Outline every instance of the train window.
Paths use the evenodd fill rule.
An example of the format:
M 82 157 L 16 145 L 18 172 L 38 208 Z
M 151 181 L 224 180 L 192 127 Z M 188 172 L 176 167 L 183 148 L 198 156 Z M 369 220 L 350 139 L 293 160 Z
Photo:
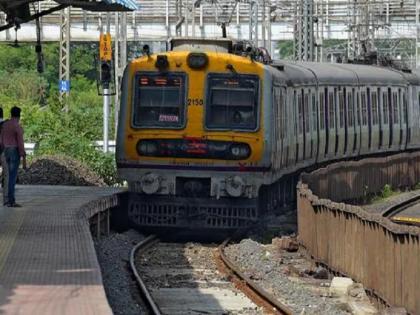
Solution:
M 360 126 L 361 124 L 361 118 L 360 101 L 360 95 L 358 92 L 356 95 L 356 100 L 355 98 L 356 104 L 356 113 L 355 113 L 357 121 L 357 125 Z
M 329 128 L 331 129 L 335 128 L 335 110 L 334 93 L 330 91 L 329 96 L 328 102 L 329 108 Z
M 302 96 L 299 92 L 298 97 L 298 133 L 301 134 L 303 133 L 303 107 Z
M 288 106 L 286 106 L 286 100 L 287 102 L 286 95 L 286 91 L 284 90 L 282 90 L 281 96 L 282 112 L 281 110 L 282 119 L 283 137 L 283 139 L 285 139 L 287 134 L 288 116 L 288 112 L 287 110 Z
M 362 125 L 365 126 L 367 125 L 368 121 L 367 105 L 366 100 L 366 92 L 362 91 L 361 94 L 361 107 L 362 113 L 361 111 L 362 117 Z
M 352 127 L 354 123 L 354 114 L 353 105 L 354 107 L 353 100 L 353 95 L 350 93 L 348 93 L 347 98 L 348 101 L 347 104 L 348 109 L 347 112 L 348 115 L 347 120 L 348 127 Z
M 376 91 L 371 93 L 372 103 L 372 123 L 373 125 L 377 125 L 379 123 L 378 112 L 378 100 Z
M 274 101 L 275 109 L 277 109 L 275 120 L 279 127 L 280 136 L 280 140 L 285 138 L 285 132 L 287 128 L 286 123 L 287 125 L 287 111 L 285 111 L 285 103 L 284 92 L 283 90 L 279 88 L 275 88 L 274 93 Z
M 394 124 L 399 124 L 399 111 L 398 100 L 398 96 L 397 92 L 393 92 L 392 97 L 393 116 L 393 120 Z
M 404 91 L 402 94 L 402 107 L 403 105 L 402 110 L 403 108 L 402 113 L 402 123 L 405 124 L 407 123 L 407 103 L 406 94 Z
M 316 101 L 316 97 L 314 93 L 312 93 L 312 118 L 313 116 L 312 130 L 315 131 L 317 130 L 317 112 Z
M 383 122 L 384 124 L 388 124 L 389 120 L 388 96 L 386 91 L 385 93 L 384 91 L 383 96 L 383 101 L 382 105 L 383 113 Z
M 254 130 L 257 128 L 257 124 L 259 92 L 259 80 L 257 76 L 251 75 L 238 75 L 214 74 L 208 74 L 207 84 L 206 111 L 206 127 L 214 129 L 227 129 Z
M 324 130 L 325 122 L 325 108 L 324 93 L 322 92 L 320 92 L 319 97 L 319 106 L 320 124 L 320 130 Z M 419 93 L 419 97 L 420 99 L 420 95 Z
M 133 127 L 178 128 L 184 126 L 185 98 L 186 82 L 184 74 L 166 73 L 168 74 L 137 73 L 136 78 L 135 97 L 133 115 Z
M 344 95 L 342 91 L 340 91 L 339 94 L 339 124 L 340 128 L 343 128 L 344 126 L 344 112 L 345 114 L 344 107 Z
M 420 109 L 420 92 L 418 96 L 419 106 L 419 111 Z
M 305 132 L 309 132 L 310 131 L 309 126 L 310 128 L 309 121 L 309 96 L 306 92 L 306 94 L 304 94 L 304 113 L 305 117 L 304 121 L 305 127 Z

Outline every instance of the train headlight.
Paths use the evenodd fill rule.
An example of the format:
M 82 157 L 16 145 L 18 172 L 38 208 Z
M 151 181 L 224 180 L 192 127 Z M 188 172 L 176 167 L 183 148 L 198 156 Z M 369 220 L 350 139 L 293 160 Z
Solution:
M 158 150 L 158 146 L 156 142 L 155 141 L 147 140 L 142 140 L 137 143 L 137 151 L 139 155 L 148 156 L 152 156 L 156 154 Z
M 226 180 L 226 184 L 225 188 L 228 194 L 233 197 L 240 197 L 243 193 L 245 185 L 245 184 L 242 178 L 238 176 L 234 176 L 232 177 L 231 177 Z
M 190 68 L 195 69 L 201 69 L 206 67 L 208 63 L 208 57 L 206 54 L 202 53 L 190 53 L 187 58 L 187 63 Z
M 232 144 L 230 148 L 230 153 L 233 158 L 238 159 L 243 159 L 248 158 L 251 152 L 250 147 L 246 144 Z
M 168 59 L 166 55 L 158 55 L 157 58 L 155 65 L 155 67 L 159 69 L 160 71 L 164 71 L 165 70 L 169 67 L 169 63 Z
M 153 194 L 157 192 L 160 187 L 160 182 L 159 177 L 157 174 L 149 173 L 143 176 L 140 181 L 142 191 L 147 194 Z

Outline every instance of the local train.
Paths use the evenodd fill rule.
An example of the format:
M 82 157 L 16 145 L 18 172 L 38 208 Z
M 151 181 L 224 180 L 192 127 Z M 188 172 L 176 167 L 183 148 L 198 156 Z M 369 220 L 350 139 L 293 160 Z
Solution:
M 342 159 L 353 159 L 374 154 L 383 154 L 420 148 L 420 73 L 376 66 L 282 61 L 260 62 L 252 53 L 253 49 L 239 49 L 226 39 L 207 41 L 184 38 L 172 41 L 172 46 L 167 52 L 153 55 L 147 54 L 131 62 L 126 68 L 122 83 L 122 97 L 119 116 L 116 157 L 119 177 L 129 183 L 128 213 L 132 222 L 143 227 L 171 227 L 187 229 L 235 229 L 255 223 L 266 213 L 279 211 L 293 203 L 297 174 L 302 170 Z

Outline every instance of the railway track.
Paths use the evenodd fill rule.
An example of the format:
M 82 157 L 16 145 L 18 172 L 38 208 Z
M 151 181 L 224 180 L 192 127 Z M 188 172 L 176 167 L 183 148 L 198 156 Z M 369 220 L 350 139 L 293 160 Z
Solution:
M 248 315 L 263 314 L 293 314 L 290 310 L 246 276 L 227 257 L 224 253 L 224 248 L 228 243 L 228 239 L 219 246 L 193 243 L 182 244 L 178 243 L 162 243 L 154 236 L 150 236 L 133 248 L 130 255 L 130 262 L 131 268 L 149 308 L 150 314 L 238 314 Z
M 387 218 L 392 221 L 396 223 L 410 225 L 415 225 L 420 226 L 420 197 L 419 195 L 406 199 L 396 204 L 392 205 L 383 211 L 381 214 L 384 218 Z

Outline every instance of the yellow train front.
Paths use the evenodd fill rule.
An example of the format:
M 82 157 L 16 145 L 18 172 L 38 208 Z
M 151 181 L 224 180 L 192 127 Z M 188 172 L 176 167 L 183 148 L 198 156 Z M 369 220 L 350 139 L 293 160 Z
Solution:
M 123 78 L 122 95 L 117 141 L 117 166 L 120 179 L 127 181 L 129 186 L 128 214 L 131 221 L 140 227 L 172 227 L 186 229 L 234 229 L 244 227 L 255 222 L 259 218 L 258 207 L 258 191 L 264 180 L 263 174 L 269 167 L 268 153 L 264 153 L 265 132 L 262 105 L 264 101 L 263 83 L 264 65 L 254 61 L 250 58 L 229 53 L 229 41 L 220 40 L 210 43 L 180 40 L 177 46 L 174 42 L 171 51 L 154 55 L 146 55 L 131 62 L 127 67 Z

